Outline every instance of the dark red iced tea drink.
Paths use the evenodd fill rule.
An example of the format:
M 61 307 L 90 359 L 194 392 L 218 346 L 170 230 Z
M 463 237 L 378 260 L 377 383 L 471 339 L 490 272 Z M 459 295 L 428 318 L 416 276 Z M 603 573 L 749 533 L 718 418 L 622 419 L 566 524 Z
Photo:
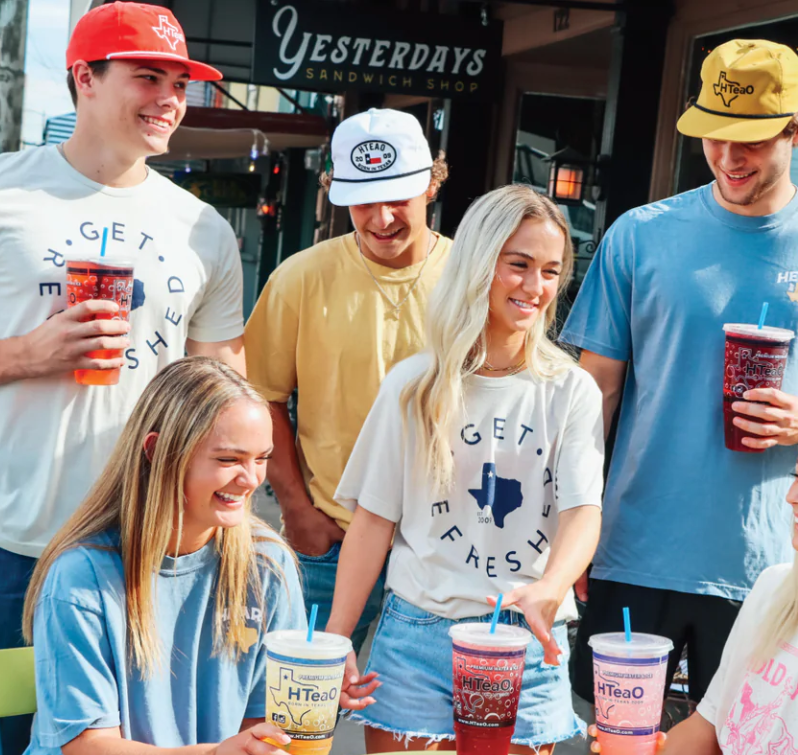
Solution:
M 489 624 L 469 623 L 454 626 L 449 630 L 453 640 L 453 677 L 454 723 L 457 755 L 508 755 L 514 731 L 527 647 L 533 635 L 522 627 L 498 625 L 495 633 L 491 634 Z
M 752 324 L 725 324 L 723 328 L 726 334 L 723 397 L 725 444 L 730 450 L 753 453 L 762 451 L 747 447 L 741 443 L 743 437 L 753 437 L 751 433 L 734 426 L 733 419 L 737 416 L 756 421 L 753 417 L 738 414 L 732 410 L 732 402 L 743 401 L 743 393 L 754 388 L 771 388 L 780 389 L 787 360 L 790 342 L 794 336 L 793 331 L 778 328 L 764 327 L 760 328 Z

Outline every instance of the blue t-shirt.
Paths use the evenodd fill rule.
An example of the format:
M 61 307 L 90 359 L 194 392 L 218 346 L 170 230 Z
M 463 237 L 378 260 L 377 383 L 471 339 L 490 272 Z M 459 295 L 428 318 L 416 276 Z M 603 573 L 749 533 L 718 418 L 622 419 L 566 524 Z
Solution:
M 723 323 L 757 323 L 763 301 L 769 302 L 767 325 L 797 330 L 798 311 L 798 195 L 776 215 L 749 218 L 726 211 L 715 201 L 710 185 L 630 211 L 616 221 L 603 239 L 560 340 L 629 364 L 620 411 L 618 432 L 605 492 L 602 532 L 592 574 L 596 578 L 643 586 L 743 600 L 764 568 L 791 560 L 792 512 L 784 500 L 796 455 L 795 448 L 778 447 L 758 454 L 728 451 L 724 444 L 722 397 L 724 354 Z M 783 391 L 798 395 L 798 368 L 793 341 L 783 383 Z
M 176 558 L 166 558 L 156 578 L 157 638 L 162 646 L 162 668 L 144 682 L 137 668 L 127 672 L 127 623 L 123 567 L 116 533 L 107 533 L 87 541 L 95 547 L 78 546 L 59 557 L 49 571 L 35 612 L 34 637 L 38 710 L 27 755 L 60 755 L 60 748 L 88 728 L 121 727 L 123 738 L 163 747 L 175 747 L 201 743 L 217 743 L 238 733 L 244 718 L 265 718 L 265 635 L 270 630 L 307 627 L 301 588 L 293 558 L 276 534 L 268 533 L 273 542 L 256 543 L 257 551 L 271 559 L 282 580 L 264 564 L 260 566 L 266 617 L 262 616 L 253 590 L 246 605 L 251 646 L 235 661 L 213 650 L 213 620 L 220 559 L 213 540 L 200 551 Z

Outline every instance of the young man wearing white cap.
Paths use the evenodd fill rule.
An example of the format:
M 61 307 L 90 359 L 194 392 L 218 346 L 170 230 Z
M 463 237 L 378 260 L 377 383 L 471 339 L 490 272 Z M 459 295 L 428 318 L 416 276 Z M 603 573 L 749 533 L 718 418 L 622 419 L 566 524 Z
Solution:
M 68 85 L 76 100 L 77 118 L 74 134 L 65 144 L 0 155 L 0 442 L 0 648 L 20 646 L 22 603 L 32 568 L 53 535 L 69 517 L 95 481 L 142 390 L 159 369 L 188 352 L 218 357 L 244 372 L 240 257 L 233 231 L 215 210 L 146 166 L 145 157 L 166 152 L 169 139 L 185 114 L 187 81 L 220 79 L 219 71 L 188 58 L 183 31 L 166 7 L 118 2 L 95 8 L 78 21 L 67 50 Z M 132 260 L 135 280 L 130 325 L 117 319 L 91 320 L 93 314 L 114 314 L 117 305 L 106 301 L 85 302 L 67 310 L 66 259 L 99 256 L 102 250 L 107 260 Z M 26 747 L 31 722 L 0 718 L 3 755 L 16 755 Z M 122 369 L 118 386 L 78 386 L 72 373 L 76 369 Z M 95 360 L 86 355 L 97 348 L 123 350 L 120 358 Z
M 349 207 L 355 232 L 323 242 L 290 257 L 277 268 L 266 284 L 245 330 L 248 376 L 272 404 L 275 450 L 267 474 L 281 507 L 286 536 L 299 555 L 306 605 L 319 604 L 318 627 L 325 627 L 332 601 L 339 549 L 352 514 L 333 500 L 338 482 L 383 378 L 393 365 L 422 348 L 426 301 L 442 270 L 451 241 L 428 228 L 427 204 L 434 199 L 448 171 L 441 155 L 434 161 L 417 118 L 399 111 L 373 109 L 346 119 L 336 128 L 332 140 L 333 171 L 326 182 L 332 204 Z M 380 608 L 383 584 L 378 582 L 352 640 L 358 649 Z M 298 388 L 297 430 L 295 435 L 285 403 Z
M 622 608 L 630 606 L 633 630 L 667 636 L 673 640 L 669 679 L 687 645 L 691 701 L 700 702 L 719 664 L 723 647 L 742 602 L 765 567 L 792 559 L 790 540 L 792 513 L 782 502 L 794 461 L 798 432 L 798 369 L 793 346 L 780 390 L 752 389 L 732 404 L 745 446 L 761 453 L 743 453 L 725 448 L 722 397 L 724 362 L 724 323 L 757 323 L 763 302 L 769 302 L 767 325 L 795 329 L 798 301 L 798 199 L 789 171 L 793 147 L 798 143 L 798 57 L 790 48 L 765 41 L 734 40 L 715 48 L 703 63 L 701 93 L 677 124 L 682 134 L 703 139 L 704 154 L 716 180 L 712 184 L 627 212 L 607 231 L 560 339 L 583 349 L 581 361 L 603 390 L 607 431 L 619 404 L 618 431 L 605 493 L 602 535 L 590 579 L 576 592 L 588 600 L 573 660 L 573 682 L 577 694 L 593 700 L 591 652 L 586 643 L 591 634 L 623 629 Z

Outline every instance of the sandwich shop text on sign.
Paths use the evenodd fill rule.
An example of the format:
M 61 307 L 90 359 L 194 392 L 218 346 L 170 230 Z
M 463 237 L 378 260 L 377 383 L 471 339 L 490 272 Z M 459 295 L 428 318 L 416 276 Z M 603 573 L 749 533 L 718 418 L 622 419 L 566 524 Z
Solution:
M 258 3 L 253 61 L 253 79 L 255 83 L 288 88 L 335 92 L 349 90 L 375 91 L 476 100 L 491 100 L 500 94 L 502 26 L 500 22 L 489 22 L 487 26 L 478 21 L 449 15 L 354 10 L 343 4 L 313 0 L 281 0 L 274 4 L 263 0 Z

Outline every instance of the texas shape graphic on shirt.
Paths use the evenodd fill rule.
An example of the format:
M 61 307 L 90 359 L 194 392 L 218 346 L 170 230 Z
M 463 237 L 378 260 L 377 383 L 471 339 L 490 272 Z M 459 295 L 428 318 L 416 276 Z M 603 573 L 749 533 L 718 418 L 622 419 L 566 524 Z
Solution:
M 503 528 L 507 515 L 521 507 L 523 503 L 523 495 L 521 491 L 521 483 L 517 480 L 498 477 L 496 473 L 496 467 L 494 463 L 484 463 L 482 473 L 482 488 L 474 489 L 469 489 L 469 493 L 476 499 L 480 509 L 491 508 L 495 525 L 499 528 Z

